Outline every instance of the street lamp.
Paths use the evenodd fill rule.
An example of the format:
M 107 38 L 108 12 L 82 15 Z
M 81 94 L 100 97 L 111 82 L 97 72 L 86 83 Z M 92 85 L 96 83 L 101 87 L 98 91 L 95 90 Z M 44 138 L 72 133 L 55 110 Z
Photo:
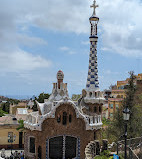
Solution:
M 127 121 L 128 121 L 130 117 L 130 113 L 131 113 L 129 109 L 128 108 L 127 106 L 123 111 L 123 118 L 125 122 L 125 135 L 124 133 L 125 141 L 125 159 L 127 159 Z
M 9 134 L 8 137 L 8 142 L 10 142 L 11 144 L 11 155 L 12 153 L 12 143 L 14 142 L 15 142 L 16 137 L 15 133 L 14 135 Z

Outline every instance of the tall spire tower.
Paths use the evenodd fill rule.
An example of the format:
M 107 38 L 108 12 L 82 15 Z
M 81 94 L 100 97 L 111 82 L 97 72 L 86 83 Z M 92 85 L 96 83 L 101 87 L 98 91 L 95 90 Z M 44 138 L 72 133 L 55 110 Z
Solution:
M 80 100 L 78 102 L 79 105 L 82 109 L 84 113 L 86 113 L 91 114 L 89 113 L 94 113 L 94 115 L 103 113 L 102 112 L 102 106 L 105 100 L 104 97 L 103 92 L 101 92 L 99 88 L 98 73 L 97 55 L 97 44 L 98 40 L 97 29 L 97 24 L 98 26 L 99 19 L 96 15 L 96 8 L 99 7 L 96 3 L 96 0 L 94 0 L 92 6 L 91 4 L 91 8 L 93 8 L 93 13 L 91 17 L 89 19 L 91 27 L 90 30 L 90 48 L 89 63 L 88 74 L 87 79 L 86 88 L 82 90 L 82 96 Z
M 98 5 L 96 5 L 96 0 L 94 0 L 93 5 L 91 5 L 91 8 L 93 8 L 93 13 L 91 17 L 89 19 L 91 25 L 90 38 L 90 49 L 89 64 L 88 75 L 87 79 L 86 90 L 91 92 L 94 91 L 99 91 L 99 85 L 98 76 L 98 72 L 97 55 L 97 44 L 98 40 L 97 31 L 97 27 L 99 20 L 99 19 L 96 15 L 96 7 L 97 9 Z
M 86 87 L 82 92 L 82 97 L 84 98 L 84 102 L 87 104 L 88 103 L 94 103 L 92 104 L 98 103 L 100 104 L 104 102 L 103 92 L 100 92 L 99 85 L 98 76 L 98 72 L 97 55 L 97 46 L 98 38 L 97 31 L 97 27 L 99 20 L 99 19 L 96 15 L 96 8 L 99 7 L 96 3 L 96 0 L 94 0 L 92 6 L 91 4 L 91 8 L 93 8 L 93 13 L 91 17 L 89 19 L 91 27 L 90 32 L 90 49 L 89 62 L 89 66 L 87 80 Z

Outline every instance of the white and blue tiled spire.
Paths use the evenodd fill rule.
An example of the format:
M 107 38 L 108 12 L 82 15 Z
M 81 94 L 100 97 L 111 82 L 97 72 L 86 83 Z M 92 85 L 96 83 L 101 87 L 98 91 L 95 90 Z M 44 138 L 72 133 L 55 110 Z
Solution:
M 91 7 L 92 8 L 94 9 L 93 12 L 92 16 L 89 18 L 91 26 L 90 39 L 90 48 L 89 65 L 88 74 L 86 88 L 87 90 L 98 91 L 99 91 L 99 85 L 98 76 L 98 72 L 97 55 L 97 43 L 98 39 L 97 32 L 97 26 L 99 19 L 96 15 L 96 7 L 97 9 L 98 5 L 96 5 L 96 0 L 94 0 L 93 6 L 92 4 Z

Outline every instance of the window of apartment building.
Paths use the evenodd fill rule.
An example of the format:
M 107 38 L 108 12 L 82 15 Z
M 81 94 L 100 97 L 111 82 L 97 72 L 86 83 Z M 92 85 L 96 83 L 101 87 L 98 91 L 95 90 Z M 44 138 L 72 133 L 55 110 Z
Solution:
M 112 110 L 113 108 L 113 104 L 109 104 L 109 106 Z
M 13 132 L 8 132 L 8 142 L 11 143 L 13 138 Z
M 110 117 L 113 117 L 113 113 L 110 113 Z
M 29 152 L 31 153 L 35 153 L 35 138 L 34 137 L 30 137 Z
M 119 109 L 119 104 L 116 104 L 116 109 Z

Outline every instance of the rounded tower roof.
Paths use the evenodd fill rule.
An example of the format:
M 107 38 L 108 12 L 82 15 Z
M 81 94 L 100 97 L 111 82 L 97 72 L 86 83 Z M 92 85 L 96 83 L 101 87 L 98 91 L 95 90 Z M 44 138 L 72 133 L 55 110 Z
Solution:
M 63 80 L 64 79 L 64 75 L 63 71 L 59 70 L 57 73 L 57 79 L 59 80 Z

